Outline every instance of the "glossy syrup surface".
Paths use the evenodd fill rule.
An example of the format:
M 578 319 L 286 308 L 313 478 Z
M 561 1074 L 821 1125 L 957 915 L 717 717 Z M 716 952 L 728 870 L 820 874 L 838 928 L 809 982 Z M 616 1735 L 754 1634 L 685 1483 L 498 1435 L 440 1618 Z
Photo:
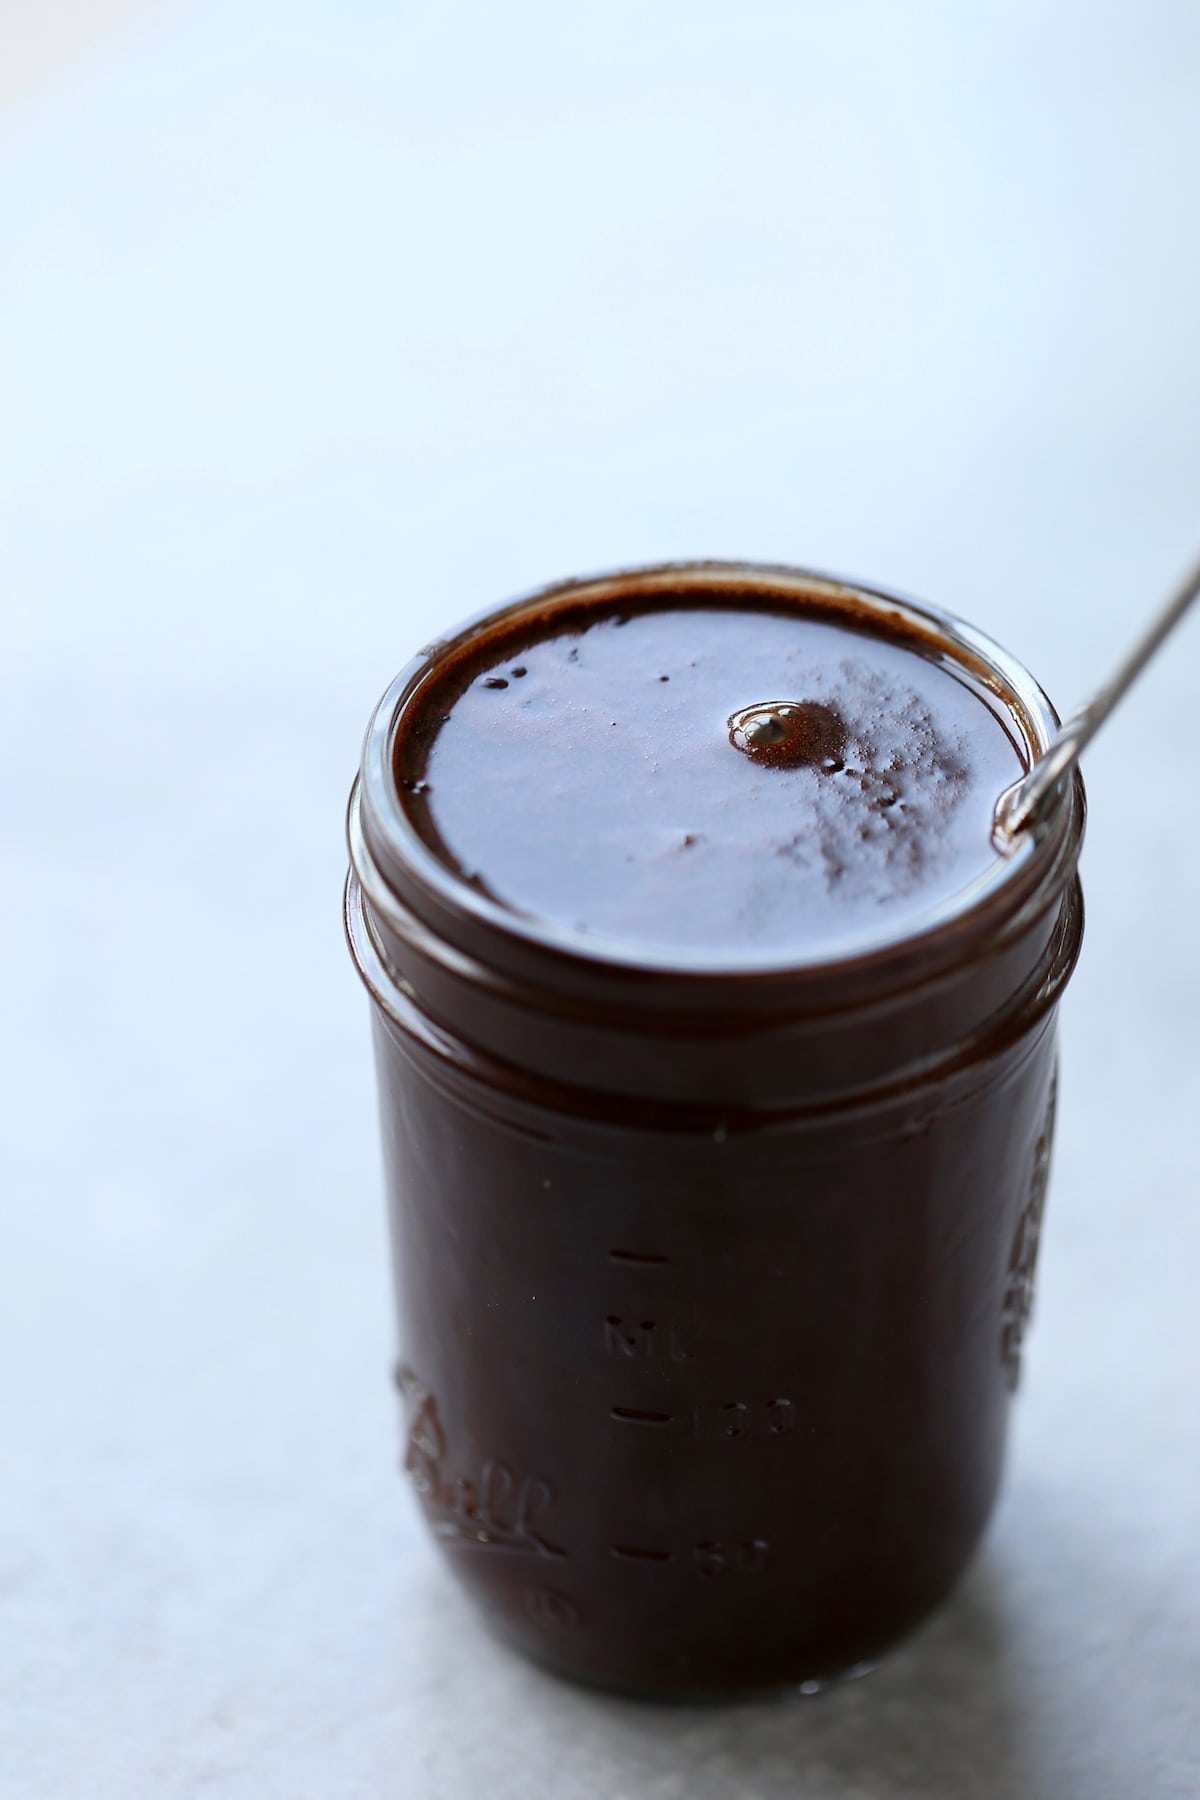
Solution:
M 547 620 L 483 640 L 401 741 L 398 771 L 409 815 L 442 861 L 509 910 L 640 954 L 685 950 L 700 965 L 850 953 L 908 929 L 986 872 L 995 857 L 990 830 L 995 799 L 1026 767 L 1010 720 L 966 671 L 914 644 L 800 610 L 692 600 L 684 593 L 628 611 Z

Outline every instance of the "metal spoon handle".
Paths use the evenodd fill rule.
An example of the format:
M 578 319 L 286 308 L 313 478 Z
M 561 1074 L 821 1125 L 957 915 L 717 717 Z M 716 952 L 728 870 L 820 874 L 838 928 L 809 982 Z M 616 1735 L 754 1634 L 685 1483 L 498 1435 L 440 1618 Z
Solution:
M 1025 776 L 1001 795 L 995 813 L 996 834 L 1002 844 L 1009 845 L 1038 815 L 1045 800 L 1076 761 L 1160 646 L 1200 595 L 1200 563 L 1196 563 L 1102 689 L 1092 699 L 1069 718 Z

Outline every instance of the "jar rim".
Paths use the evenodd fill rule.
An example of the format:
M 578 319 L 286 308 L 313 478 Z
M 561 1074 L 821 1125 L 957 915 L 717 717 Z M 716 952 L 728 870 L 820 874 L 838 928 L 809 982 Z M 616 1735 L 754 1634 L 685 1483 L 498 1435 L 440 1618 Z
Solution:
M 834 978 L 852 972 L 868 980 L 895 962 L 926 961 L 936 944 L 1001 925 L 1040 885 L 1044 873 L 1060 862 L 1067 839 L 1082 831 L 1082 788 L 1066 782 L 1035 829 L 972 881 L 899 928 L 851 946 L 802 955 L 770 949 L 729 960 L 627 944 L 514 911 L 466 882 L 425 840 L 404 806 L 396 775 L 396 750 L 402 724 L 429 679 L 498 627 L 570 607 L 609 607 L 687 588 L 732 596 L 750 586 L 760 597 L 840 617 L 911 644 L 917 652 L 956 666 L 998 701 L 1019 735 L 1022 757 L 1032 761 L 1044 750 L 1061 722 L 1051 702 L 1031 673 L 993 639 L 956 615 L 876 584 L 793 566 L 737 560 L 702 560 L 650 564 L 552 583 L 479 613 L 427 646 L 396 675 L 371 716 L 350 808 L 351 863 L 368 900 L 386 910 L 389 895 L 434 931 L 486 964 L 547 956 L 580 974 L 720 986 Z

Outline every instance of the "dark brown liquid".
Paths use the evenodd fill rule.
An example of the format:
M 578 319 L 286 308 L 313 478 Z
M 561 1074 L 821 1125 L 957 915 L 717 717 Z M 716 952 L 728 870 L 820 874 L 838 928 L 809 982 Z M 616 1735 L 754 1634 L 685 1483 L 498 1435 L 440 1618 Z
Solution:
M 377 1039 L 401 1324 L 399 1385 L 404 1408 L 404 1465 L 430 1526 L 463 1582 L 506 1638 L 572 1674 L 646 1694 L 734 1694 L 829 1676 L 877 1656 L 941 1600 L 973 1551 L 993 1502 L 1028 1304 L 1049 1152 L 1054 1043 L 1048 1031 L 1007 1052 L 992 1076 L 826 1124 L 648 1129 L 558 1115 L 478 1090 L 456 1098 L 436 1064 L 381 1024 Z
M 434 846 L 459 872 L 516 912 L 641 953 L 674 948 L 714 962 L 836 954 L 911 927 L 992 865 L 991 820 L 996 797 L 1025 767 L 1009 730 L 965 673 L 903 644 L 810 615 L 693 604 L 684 595 L 651 610 L 615 614 L 525 640 L 490 642 L 458 676 L 456 692 L 428 703 L 437 715 L 410 750 L 406 776 L 414 818 Z
M 775 608 L 739 575 L 715 604 L 687 592 L 646 603 L 632 575 L 627 613 L 559 600 L 541 623 L 509 622 L 443 652 L 398 719 L 396 768 L 410 817 L 446 865 L 512 911 L 446 906 L 415 857 L 393 875 L 421 926 L 408 930 L 402 908 L 372 910 L 353 942 L 373 994 L 397 1293 L 405 1468 L 431 1529 L 466 1588 L 505 1638 L 566 1673 L 648 1695 L 727 1695 L 820 1679 L 876 1657 L 941 1601 L 971 1555 L 991 1511 L 1029 1306 L 1053 1127 L 1056 1004 L 1080 943 L 1077 799 L 1060 856 L 1047 850 L 1020 893 L 915 939 L 904 935 L 989 868 L 992 803 L 1023 766 L 1016 735 L 969 672 L 908 641 L 860 630 L 852 597 L 840 623 Z M 589 934 L 573 944 L 510 929 L 517 912 Z M 875 959 L 818 966 L 825 956 L 899 937 Z M 591 942 L 632 948 L 640 966 L 589 956 Z

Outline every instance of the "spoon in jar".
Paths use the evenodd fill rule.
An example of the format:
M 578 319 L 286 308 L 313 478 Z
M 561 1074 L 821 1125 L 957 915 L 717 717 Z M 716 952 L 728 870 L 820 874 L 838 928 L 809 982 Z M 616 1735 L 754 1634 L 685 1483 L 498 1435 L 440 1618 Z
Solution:
M 1200 594 L 1200 563 L 1194 566 L 1100 692 L 1068 719 L 1024 776 L 1002 793 L 995 808 L 993 834 L 997 848 L 1006 853 L 1016 849 L 1023 832 L 1039 822 L 1047 801 L 1163 642 L 1177 625 Z

